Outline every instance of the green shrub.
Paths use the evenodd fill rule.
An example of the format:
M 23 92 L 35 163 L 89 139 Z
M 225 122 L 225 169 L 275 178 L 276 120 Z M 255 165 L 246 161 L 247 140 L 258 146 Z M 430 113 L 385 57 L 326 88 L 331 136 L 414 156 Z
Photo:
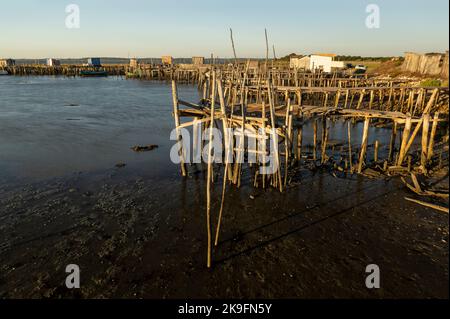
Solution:
M 421 82 L 421 86 L 428 87 L 437 87 L 441 86 L 441 81 L 436 79 L 427 79 Z

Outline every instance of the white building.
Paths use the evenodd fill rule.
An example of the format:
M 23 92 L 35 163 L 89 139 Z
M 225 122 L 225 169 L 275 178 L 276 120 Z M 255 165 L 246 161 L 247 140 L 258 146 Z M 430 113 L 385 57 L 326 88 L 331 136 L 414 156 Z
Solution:
M 332 69 L 339 68 L 344 68 L 344 62 L 342 61 L 333 61 L 336 56 L 335 54 L 314 54 L 310 56 L 310 64 L 309 69 L 312 70 L 321 70 L 328 73 L 332 72 Z
M 14 66 L 15 64 L 15 60 L 11 59 L 0 59 L 0 67 L 5 67 Z
M 50 59 L 47 59 L 47 66 L 58 66 L 60 65 L 60 61 L 52 58 L 48 58 Z
M 313 54 L 313 55 L 301 57 L 290 57 L 290 68 L 296 69 L 315 70 L 321 70 L 328 73 L 332 72 L 336 68 L 344 68 L 344 61 L 334 61 L 336 54 Z

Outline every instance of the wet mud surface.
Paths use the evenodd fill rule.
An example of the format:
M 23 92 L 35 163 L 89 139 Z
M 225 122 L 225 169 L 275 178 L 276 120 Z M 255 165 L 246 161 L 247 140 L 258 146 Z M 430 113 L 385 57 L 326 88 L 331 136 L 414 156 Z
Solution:
M 448 298 L 448 215 L 404 200 L 404 196 L 413 196 L 397 178 L 372 180 L 362 177 L 337 178 L 329 173 L 301 170 L 284 194 L 272 189 L 254 189 L 248 176 L 243 178 L 241 189 L 228 186 L 220 242 L 213 252 L 213 268 L 206 269 L 205 173 L 200 166 L 183 180 L 175 170 L 164 177 L 135 173 L 129 166 L 89 174 L 81 173 L 36 183 L 0 186 L 0 298 L 198 298 L 216 297 L 237 298 Z M 70 290 L 65 287 L 65 266 L 76 263 L 81 269 L 81 289 Z M 365 287 L 366 267 L 370 264 L 378 264 L 381 274 L 381 289 L 371 289 Z M 215 227 L 220 205 L 221 179 L 215 182 L 213 194 L 212 220 Z

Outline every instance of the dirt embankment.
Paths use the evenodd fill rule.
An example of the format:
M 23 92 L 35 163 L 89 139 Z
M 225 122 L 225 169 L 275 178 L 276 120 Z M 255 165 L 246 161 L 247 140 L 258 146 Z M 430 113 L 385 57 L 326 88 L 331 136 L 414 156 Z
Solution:
M 385 77 L 399 78 L 412 80 L 416 80 L 418 85 L 425 86 L 448 86 L 448 78 L 442 78 L 439 76 L 432 76 L 425 74 L 407 72 L 402 69 L 403 60 L 390 60 L 383 62 L 379 63 L 368 70 L 368 73 L 374 76 Z

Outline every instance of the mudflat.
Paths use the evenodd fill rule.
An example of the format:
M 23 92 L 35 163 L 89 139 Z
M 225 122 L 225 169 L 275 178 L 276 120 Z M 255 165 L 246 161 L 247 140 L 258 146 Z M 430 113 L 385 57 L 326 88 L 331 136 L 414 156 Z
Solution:
M 325 171 L 311 172 L 303 169 L 283 194 L 273 190 L 253 189 L 248 175 L 243 177 L 243 186 L 239 189 L 230 187 L 227 192 L 220 245 L 213 251 L 213 268 L 205 268 L 206 227 L 204 223 L 205 205 L 205 169 L 199 165 L 183 180 L 176 170 L 162 178 L 134 171 L 129 167 L 77 174 L 29 184 L 0 187 L 0 298 L 187 298 L 225 297 L 229 298 L 448 298 L 448 215 L 404 200 L 404 196 L 412 196 L 397 178 L 372 180 L 359 176 L 337 178 Z M 70 290 L 65 287 L 65 266 L 73 263 L 79 265 L 81 273 L 81 289 Z M 372 290 L 365 287 L 366 267 L 370 264 L 378 264 L 381 275 L 381 288 Z M 215 226 L 220 201 L 221 183 L 216 183 L 213 193 L 212 219 Z

